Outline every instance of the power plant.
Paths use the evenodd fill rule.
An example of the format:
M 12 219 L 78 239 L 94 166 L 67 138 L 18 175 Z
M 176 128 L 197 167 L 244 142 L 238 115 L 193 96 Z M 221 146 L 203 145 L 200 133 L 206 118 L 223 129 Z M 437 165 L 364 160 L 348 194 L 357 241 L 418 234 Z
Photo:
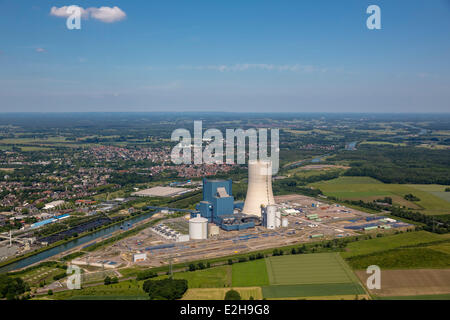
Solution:
M 195 239 L 191 236 L 191 240 L 200 238 L 197 225 L 202 218 L 202 223 L 209 222 L 211 231 L 215 226 L 227 231 L 248 229 L 261 224 L 262 220 L 264 226 L 268 225 L 273 229 L 280 227 L 281 223 L 280 213 L 275 206 L 275 203 L 272 191 L 272 165 L 270 161 L 262 160 L 249 162 L 248 170 L 249 174 L 247 194 L 245 202 L 235 201 L 232 192 L 232 180 L 213 180 L 203 179 L 203 200 L 195 207 L 200 214 L 195 213 L 191 213 L 192 228 Z M 264 221 L 261 212 L 269 212 L 269 218 Z M 189 229 L 191 233 L 191 222 Z
M 271 161 L 263 160 L 258 160 L 256 161 L 249 161 L 248 170 L 248 188 L 244 206 L 242 212 L 246 214 L 253 215 L 261 217 L 261 206 L 275 205 L 272 189 L 272 166 Z
M 223 229 L 228 231 L 245 229 L 253 227 L 260 222 L 257 217 L 244 215 L 239 212 L 243 206 L 243 202 L 235 201 L 232 195 L 232 180 L 213 180 L 203 179 L 203 199 L 196 207 L 202 217 L 206 219 L 209 223 L 213 223 Z M 194 219 L 196 214 L 191 215 Z

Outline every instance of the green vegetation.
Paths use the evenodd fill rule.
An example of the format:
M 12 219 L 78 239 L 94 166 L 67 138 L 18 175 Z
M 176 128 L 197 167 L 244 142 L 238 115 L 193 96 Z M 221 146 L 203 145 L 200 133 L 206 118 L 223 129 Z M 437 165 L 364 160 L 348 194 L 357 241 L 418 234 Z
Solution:
M 232 264 L 232 287 L 242 287 L 261 286 L 268 285 L 269 281 L 266 267 L 266 263 L 264 259 L 260 259 L 256 260 L 242 263 Z
M 8 300 L 12 300 L 16 299 L 25 292 L 29 290 L 28 286 L 21 278 L 17 277 L 11 277 L 2 273 L 0 276 L 0 299 L 6 298 Z
M 347 261 L 353 269 L 363 270 L 364 269 L 371 265 L 377 265 L 382 269 L 404 269 L 427 268 L 446 268 L 450 267 L 450 255 L 442 252 L 433 250 L 426 247 L 418 247 L 416 248 L 412 248 L 396 249 L 348 258 Z
M 230 287 L 232 279 L 231 272 L 231 267 L 227 266 L 221 266 L 192 272 L 178 272 L 173 274 L 173 279 L 186 280 L 188 283 L 189 288 L 217 288 Z M 169 277 L 166 275 L 155 278 L 158 279 L 166 279 Z
M 116 284 L 104 285 L 104 284 L 96 286 L 83 288 L 79 290 L 68 290 L 60 292 L 54 292 L 52 299 L 63 300 L 78 299 L 76 300 L 101 299 L 112 300 L 121 299 L 135 299 L 136 297 L 140 297 L 143 299 L 148 299 L 148 295 L 143 291 L 142 286 L 142 282 L 139 282 L 132 280 L 128 281 L 123 281 Z
M 241 300 L 241 296 L 238 291 L 232 289 L 226 292 L 224 300 Z
M 69 261 L 84 255 L 85 253 L 81 251 L 78 251 L 74 252 L 70 254 L 66 255 L 61 258 L 62 261 Z
M 420 201 L 420 198 L 417 197 L 410 193 L 408 195 L 407 193 L 404 197 L 405 200 L 412 201 Z
M 311 186 L 321 190 L 325 195 L 345 200 L 361 200 L 367 202 L 371 202 L 382 197 L 390 197 L 395 205 L 421 211 L 425 214 L 433 215 L 438 214 L 448 214 L 450 211 L 450 202 L 432 193 L 435 192 L 443 192 L 445 186 L 439 185 L 430 185 L 426 188 L 422 185 L 386 184 L 372 178 L 366 177 L 349 177 L 343 176 L 336 179 L 311 184 Z M 414 199 L 418 199 L 412 201 L 404 198 L 409 194 L 414 194 Z
M 344 160 L 349 161 L 352 168 L 347 171 L 344 175 L 351 176 L 365 176 L 372 177 L 386 183 L 394 183 L 435 184 L 450 185 L 450 168 L 449 164 L 450 154 L 450 150 L 435 150 L 427 149 L 426 152 L 421 148 L 408 146 L 404 147 L 400 146 L 384 145 L 359 145 L 358 150 L 354 151 L 345 151 L 337 153 L 333 160 L 338 161 Z
M 272 257 L 266 258 L 267 267 L 270 285 L 306 284 L 321 283 L 336 283 L 357 282 L 356 278 L 340 256 L 336 253 L 321 253 L 317 254 L 309 254 L 291 255 L 279 257 Z
M 373 239 L 348 243 L 345 252 L 341 252 L 342 257 L 346 258 L 378 252 L 396 248 L 420 245 L 443 241 L 450 239 L 450 234 L 443 235 L 439 235 L 424 231 L 419 231 L 417 232 L 409 232 Z
M 106 276 L 104 280 L 104 285 L 106 285 L 115 284 L 119 282 L 118 278 L 116 277 L 114 277 Z
M 162 280 L 148 280 L 144 282 L 143 286 L 143 290 L 149 294 L 150 300 L 173 300 L 181 298 L 188 288 L 188 283 L 186 280 L 174 279 L 164 279 Z
M 138 281 L 144 280 L 152 278 L 157 277 L 157 273 L 156 273 L 151 270 L 145 270 L 138 273 L 136 279 Z
M 352 283 L 318 283 L 314 284 L 306 284 L 298 285 L 294 284 L 290 285 L 276 285 L 266 286 L 262 288 L 264 297 L 269 299 L 286 298 L 316 297 L 322 296 L 347 295 L 356 295 L 365 293 L 361 285 Z

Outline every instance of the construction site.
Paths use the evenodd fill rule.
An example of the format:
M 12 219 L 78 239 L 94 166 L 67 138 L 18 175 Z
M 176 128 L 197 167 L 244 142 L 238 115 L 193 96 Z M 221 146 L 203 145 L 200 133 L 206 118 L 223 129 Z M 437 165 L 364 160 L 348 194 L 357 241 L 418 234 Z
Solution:
M 81 261 L 74 262 L 107 268 L 116 268 L 135 264 L 148 267 L 156 267 L 168 264 L 215 258 L 225 256 L 273 248 L 322 240 L 328 240 L 372 232 L 382 232 L 392 228 L 402 229 L 412 226 L 389 218 L 360 211 L 337 204 L 322 203 L 316 199 L 301 195 L 287 195 L 274 197 L 281 221 L 278 228 L 270 229 L 261 224 L 248 229 L 227 231 L 219 228 L 213 223 L 207 223 L 207 236 L 203 239 L 188 239 L 191 218 L 189 214 L 185 216 L 166 220 L 162 223 L 154 227 L 146 229 L 134 236 L 121 240 L 110 246 L 83 257 Z M 175 237 L 175 233 L 184 236 L 185 241 L 179 241 L 180 237 Z

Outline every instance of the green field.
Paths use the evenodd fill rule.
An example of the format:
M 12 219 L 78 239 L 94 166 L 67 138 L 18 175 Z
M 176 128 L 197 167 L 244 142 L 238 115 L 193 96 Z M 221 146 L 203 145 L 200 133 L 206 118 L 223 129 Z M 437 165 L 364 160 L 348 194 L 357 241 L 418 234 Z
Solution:
M 272 299 L 281 298 L 312 297 L 340 295 L 350 295 L 365 294 L 364 290 L 359 284 L 351 283 L 325 283 L 321 284 L 314 284 L 292 285 L 282 285 L 266 286 L 262 288 L 264 298 Z
M 80 299 L 84 300 L 91 299 L 110 299 L 114 300 L 121 299 L 134 299 L 138 296 L 144 298 L 142 297 L 146 297 L 146 293 L 142 289 L 142 285 L 143 281 L 139 282 L 134 280 L 131 280 L 109 285 L 102 285 L 84 288 L 77 290 L 68 290 L 61 292 L 55 292 L 53 296 L 50 296 L 50 298 L 60 300 Z
M 385 184 L 375 179 L 367 177 L 353 177 L 343 176 L 336 179 L 314 183 L 311 186 L 318 188 L 326 195 L 346 200 L 355 200 L 372 201 L 378 198 L 391 197 L 394 203 L 409 208 L 428 214 L 446 214 L 450 213 L 450 200 L 444 191 L 447 186 L 439 185 L 423 185 L 401 184 Z M 420 201 L 414 202 L 408 201 L 403 198 L 405 195 L 410 193 L 418 197 Z
M 307 254 L 278 256 L 266 258 L 267 269 L 270 285 L 268 286 L 263 286 L 263 296 L 266 298 L 295 298 L 321 296 L 350 295 L 365 294 L 358 280 L 348 266 L 337 253 L 319 253 L 317 254 Z
M 236 263 L 232 265 L 232 287 L 248 287 L 269 285 L 269 280 L 267 272 L 265 259 L 259 259 L 253 261 L 241 263 Z
M 341 253 L 342 257 L 347 258 L 354 256 L 363 255 L 406 246 L 410 246 L 438 241 L 442 241 L 450 238 L 450 234 L 440 235 L 424 231 L 420 231 L 416 232 L 411 232 L 377 238 L 369 240 L 354 242 L 347 244 L 347 251 Z
M 217 288 L 230 287 L 232 279 L 232 271 L 231 266 L 220 266 L 212 268 L 190 272 L 178 272 L 173 274 L 173 279 L 184 279 L 188 281 L 188 288 Z M 165 275 L 166 276 L 160 276 L 154 279 L 163 279 L 169 277 Z
M 25 281 L 31 286 L 38 286 L 42 281 L 48 284 L 54 281 L 53 278 L 54 276 L 65 272 L 65 270 L 57 267 L 41 266 L 41 267 L 19 274 L 16 276 L 22 278 Z M 16 275 L 12 276 L 15 277 Z
M 380 252 L 362 256 L 355 256 L 346 260 L 353 269 L 362 270 L 366 269 L 369 265 L 377 265 L 382 269 L 407 269 L 430 268 L 446 268 L 450 267 L 450 255 L 443 252 L 438 251 L 425 247 L 419 247 L 415 248 L 396 249 Z
M 270 285 L 306 284 L 327 283 L 344 283 L 357 281 L 352 272 L 337 253 L 319 253 L 317 254 L 310 254 L 292 255 L 272 257 L 266 258 L 267 267 L 269 278 Z

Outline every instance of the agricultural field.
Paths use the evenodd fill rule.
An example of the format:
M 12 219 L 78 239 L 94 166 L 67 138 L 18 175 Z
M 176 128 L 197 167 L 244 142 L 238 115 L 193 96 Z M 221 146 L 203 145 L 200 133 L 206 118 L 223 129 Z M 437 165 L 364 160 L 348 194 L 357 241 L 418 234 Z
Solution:
M 369 291 L 377 297 L 394 297 L 409 296 L 412 298 L 420 299 L 421 296 L 428 295 L 436 295 L 438 294 L 447 295 L 447 299 L 450 298 L 450 269 L 438 269 L 392 270 L 381 270 L 381 289 L 373 289 Z M 356 273 L 361 280 L 364 284 L 368 275 L 363 271 L 357 271 Z
M 386 197 L 391 197 L 395 204 L 416 210 L 425 214 L 435 215 L 440 214 L 450 214 L 450 200 L 444 191 L 447 186 L 439 185 L 392 184 L 386 184 L 369 177 L 356 177 L 342 176 L 332 180 L 313 183 L 309 185 L 321 190 L 326 195 L 335 197 L 346 200 L 362 200 L 367 202 Z M 403 198 L 407 194 L 412 194 L 420 199 L 420 201 L 408 201 Z
M 355 279 L 351 271 L 345 264 L 341 257 L 336 253 L 321 253 L 317 254 L 290 255 L 278 257 L 272 257 L 266 258 L 269 280 L 271 285 L 309 284 L 320 283 L 340 283 L 353 282 Z
M 378 265 L 382 270 L 387 269 L 405 269 L 428 268 L 450 268 L 450 255 L 446 253 L 434 250 L 428 247 L 417 247 L 415 248 L 410 248 L 396 249 L 369 254 L 370 255 L 357 256 L 347 259 L 347 261 L 352 268 L 356 270 L 363 270 L 372 265 Z
M 69 290 L 61 292 L 55 292 L 51 298 L 59 300 L 68 300 L 75 299 L 88 300 L 92 299 L 96 300 L 101 299 L 115 300 L 122 299 L 136 299 L 136 297 L 148 298 L 147 294 L 142 290 L 142 285 L 143 281 L 139 282 L 132 280 L 128 280 L 130 281 L 125 281 L 115 284 L 95 286 L 91 287 L 83 288 L 79 290 Z
M 341 295 L 360 295 L 365 293 L 356 277 L 347 265 L 337 253 L 321 253 L 317 254 L 310 254 L 279 256 L 266 258 L 267 267 L 270 285 L 262 288 L 264 298 L 294 298 Z
M 262 291 L 260 287 L 235 287 L 231 288 L 207 288 L 209 289 L 204 288 L 188 289 L 188 290 L 183 297 L 182 300 L 224 300 L 226 292 L 232 289 L 239 292 L 243 300 L 249 300 L 251 296 L 256 300 L 260 300 L 263 298 Z
M 202 270 L 198 270 L 193 272 L 178 272 L 173 274 L 173 279 L 184 279 L 188 281 L 188 288 L 219 288 L 230 287 L 232 283 L 232 270 L 231 266 L 220 266 L 218 267 L 210 268 Z M 160 276 L 154 279 L 163 279 L 169 277 L 165 275 L 164 276 Z
M 387 236 L 368 240 L 349 243 L 347 246 L 346 251 L 341 253 L 342 258 L 349 258 L 354 256 L 370 254 L 370 253 L 379 252 L 391 249 L 408 246 L 412 246 L 446 240 L 450 239 L 450 234 L 439 235 L 425 231 L 419 231 L 415 232 L 410 232 Z
M 241 263 L 237 263 L 232 265 L 232 287 L 245 287 L 260 286 L 269 285 L 269 280 L 267 272 L 265 259 L 260 259 L 252 261 Z
M 373 299 L 380 300 L 450 300 L 450 294 L 438 294 L 436 295 L 424 295 L 404 296 L 390 296 L 376 297 Z
M 324 283 L 320 284 L 287 285 L 266 286 L 262 288 L 264 297 L 268 299 L 291 298 L 300 298 L 298 299 L 309 297 L 331 296 L 335 295 L 339 296 L 346 295 L 351 295 L 355 298 L 355 295 L 363 295 L 366 293 L 359 284 L 351 283 Z

